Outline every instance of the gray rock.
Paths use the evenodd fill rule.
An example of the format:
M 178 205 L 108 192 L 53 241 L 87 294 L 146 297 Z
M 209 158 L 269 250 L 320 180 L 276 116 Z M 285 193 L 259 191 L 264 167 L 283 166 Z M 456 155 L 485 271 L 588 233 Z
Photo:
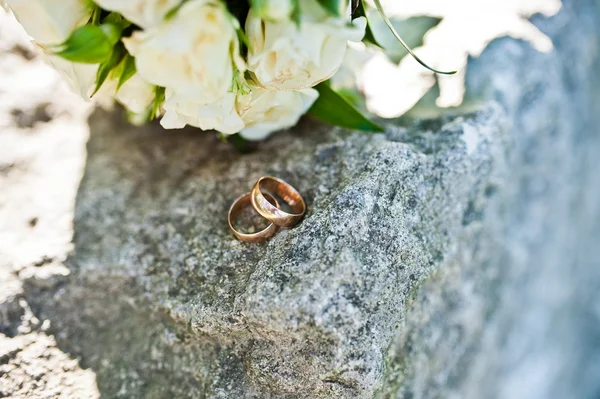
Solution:
M 503 115 L 497 106 L 473 114 L 412 124 L 408 127 L 390 127 L 387 136 L 353 133 L 305 123 L 300 129 L 304 137 L 283 134 L 264 144 L 257 153 L 241 156 L 225 144 L 196 132 L 166 133 L 159 128 L 135 129 L 119 122 L 120 115 L 95 114 L 86 170 L 77 198 L 75 226 L 75 253 L 69 261 L 72 272 L 69 281 L 56 280 L 57 288 L 37 290 L 35 280 L 28 295 L 44 317 L 52 320 L 56 333 L 69 352 L 78 353 L 97 372 L 100 390 L 116 395 L 147 397 L 182 396 L 265 397 L 371 397 L 381 384 L 385 357 L 382 352 L 396 336 L 407 302 L 428 275 L 438 268 L 469 220 L 478 217 L 474 206 L 483 206 L 502 137 Z M 229 204 L 262 174 L 277 175 L 293 183 L 307 200 L 309 211 L 301 226 L 281 232 L 265 245 L 246 245 L 235 240 L 227 228 L 226 217 Z M 465 134 L 478 142 L 477 149 L 464 141 Z
M 389 125 L 385 134 L 370 135 L 325 127 L 306 121 L 293 131 L 276 135 L 250 154 L 240 155 L 216 138 L 195 131 L 165 132 L 156 126 L 135 129 L 122 122 L 121 115 L 97 112 L 92 118 L 87 163 L 76 201 L 74 251 L 68 261 L 70 276 L 26 280 L 25 295 L 38 319 L 49 319 L 59 347 L 95 371 L 99 390 L 106 397 L 142 398 L 185 397 L 236 398 L 432 398 L 597 397 L 600 391 L 598 267 L 600 188 L 593 167 L 600 145 L 595 129 L 598 123 L 599 21 L 596 1 L 567 2 L 559 17 L 537 23 L 556 41 L 556 53 L 540 55 L 526 44 L 509 39 L 496 40 L 480 59 L 469 64 L 467 108 L 433 120 L 403 118 Z M 292 182 L 308 202 L 308 215 L 298 227 L 282 231 L 265 245 L 243 245 L 228 232 L 226 216 L 230 202 L 266 173 Z

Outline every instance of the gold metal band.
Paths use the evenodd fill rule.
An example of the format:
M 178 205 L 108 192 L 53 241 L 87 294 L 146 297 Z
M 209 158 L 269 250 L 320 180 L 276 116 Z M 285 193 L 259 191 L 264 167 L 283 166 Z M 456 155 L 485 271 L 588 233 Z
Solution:
M 264 229 L 255 233 L 243 233 L 236 230 L 233 225 L 244 209 L 250 207 L 251 203 L 251 193 L 247 193 L 236 199 L 231 206 L 228 213 L 228 223 L 230 228 L 233 233 L 240 241 L 252 243 L 260 243 L 265 241 L 276 233 L 278 228 L 275 224 L 271 223 Z M 268 194 L 265 194 L 265 201 L 278 210 L 280 206 L 277 200 L 272 196 Z
M 297 224 L 302 218 L 306 211 L 306 205 L 301 195 L 288 183 L 280 179 L 270 176 L 266 176 L 260 178 L 255 184 L 251 192 L 251 202 L 256 211 L 262 216 L 276 225 L 286 227 L 291 227 Z M 288 213 L 283 211 L 269 202 L 261 190 L 264 190 L 280 197 L 285 203 L 289 205 L 293 213 Z

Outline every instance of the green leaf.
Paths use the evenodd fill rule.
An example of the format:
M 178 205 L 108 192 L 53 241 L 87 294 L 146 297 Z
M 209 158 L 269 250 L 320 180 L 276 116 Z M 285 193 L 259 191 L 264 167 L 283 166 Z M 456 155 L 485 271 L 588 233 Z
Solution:
M 333 125 L 356 130 L 375 132 L 382 132 L 383 128 L 371 121 L 362 114 L 342 96 L 333 90 L 327 82 L 315 86 L 319 93 L 318 98 L 307 113 L 323 122 Z
M 123 60 L 120 65 L 121 70 L 120 71 L 118 83 L 117 90 L 119 90 L 123 84 L 135 74 L 137 70 L 135 62 L 135 58 L 129 54 L 126 54 Z
M 115 24 L 109 23 L 103 23 L 100 27 L 105 36 L 107 41 L 111 44 L 114 45 L 120 40 L 121 36 L 122 29 L 120 29 L 120 27 Z
M 319 4 L 332 15 L 339 17 L 343 16 L 348 6 L 348 0 L 318 0 Z
M 294 22 L 297 27 L 299 27 L 301 22 L 301 12 L 299 2 L 301 0 L 292 0 L 292 7 L 293 5 L 291 16 L 290 14 L 290 19 Z
M 381 48 L 383 48 L 376 39 L 374 34 L 370 23 L 367 17 L 366 9 L 365 0 L 359 0 L 355 9 L 354 10 L 352 17 L 353 20 L 360 17 L 364 17 L 367 21 L 367 27 L 366 25 L 365 35 L 363 39 L 363 42 L 372 44 Z
M 238 36 L 239 41 L 245 46 L 247 50 L 251 50 L 250 46 L 250 42 L 245 32 L 241 29 L 237 29 L 236 31 Z
M 221 133 L 220 134 L 222 141 L 230 143 L 238 152 L 243 154 L 251 151 L 252 147 L 250 143 L 246 140 L 238 133 L 230 135 L 225 135 Z
M 94 92 L 92 96 L 96 94 L 103 84 L 112 70 L 120 64 L 122 60 L 126 53 L 125 47 L 122 43 L 118 43 L 118 44 L 114 46 L 113 51 L 111 55 L 106 61 L 101 63 L 98 68 L 96 79 L 96 86 Z
M 60 46 L 61 50 L 55 54 L 73 62 L 88 63 L 94 64 L 103 62 L 111 56 L 114 45 L 120 40 L 120 32 L 116 26 L 111 24 L 104 24 L 100 26 L 92 25 L 86 25 L 76 29 L 66 41 Z
M 337 94 L 343 98 L 358 110 L 360 111 L 362 106 L 365 101 L 363 94 L 362 96 L 359 91 L 355 89 L 342 88 L 337 90 Z
M 110 14 L 106 16 L 102 22 L 104 23 L 102 24 L 111 24 L 116 26 L 119 30 L 121 32 L 130 26 L 132 23 L 124 18 L 121 14 L 115 12 L 111 12 Z

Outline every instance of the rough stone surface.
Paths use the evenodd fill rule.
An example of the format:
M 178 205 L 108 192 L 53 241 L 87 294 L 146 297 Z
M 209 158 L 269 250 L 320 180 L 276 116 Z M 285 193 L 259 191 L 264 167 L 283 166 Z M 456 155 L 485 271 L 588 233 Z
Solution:
M 65 360 L 80 359 L 81 367 L 94 371 L 99 392 L 110 398 L 376 398 L 594 398 L 600 396 L 599 297 L 600 184 L 593 171 L 600 148 L 598 133 L 600 55 L 597 2 L 568 0 L 558 17 L 535 21 L 555 42 L 556 53 L 541 55 L 525 44 L 509 39 L 498 40 L 468 69 L 468 104 L 453 114 L 425 121 L 415 117 L 427 106 L 426 100 L 408 117 L 389 125 L 386 134 L 370 135 L 329 128 L 306 121 L 293 131 L 275 136 L 250 154 L 240 155 L 215 138 L 194 131 L 164 132 L 157 125 L 140 129 L 126 125 L 119 114 L 94 113 L 85 170 L 75 204 L 74 250 L 63 267 L 60 255 L 45 261 L 12 262 L 14 295 L 0 300 L 0 309 L 10 315 L 3 332 L 7 342 L 29 334 L 54 334 L 49 343 Z M 230 203 L 264 173 L 278 176 L 294 184 L 307 201 L 309 212 L 300 226 L 282 231 L 265 245 L 243 245 L 229 234 L 225 216 Z M 17 329 L 26 312 L 36 316 L 30 331 Z M 11 356 L 14 371 L 26 369 L 16 356 Z
M 135 129 L 119 122 L 120 115 L 94 115 L 86 169 L 78 194 L 75 219 L 75 254 L 68 260 L 72 274 L 68 280 L 56 279 L 59 289 L 28 287 L 43 316 L 48 318 L 69 352 L 78 353 L 97 372 L 100 389 L 117 395 L 126 383 L 126 396 L 197 396 L 206 393 L 228 397 L 273 395 L 277 397 L 370 397 L 381 385 L 385 357 L 382 352 L 396 335 L 408 301 L 423 279 L 439 267 L 470 219 L 478 216 L 475 207 L 484 202 L 503 134 L 501 110 L 491 108 L 470 115 L 412 124 L 406 128 L 390 128 L 388 135 L 372 136 L 303 124 L 303 138 L 283 134 L 264 144 L 260 151 L 242 157 L 217 140 L 191 132 L 165 134 L 161 129 Z M 265 245 L 246 245 L 236 241 L 228 230 L 226 216 L 230 202 L 262 174 L 277 175 L 294 184 L 306 199 L 309 211 L 301 226 L 283 231 Z M 474 137 L 479 144 L 469 152 L 464 133 Z M 126 380 L 112 377 L 127 372 Z

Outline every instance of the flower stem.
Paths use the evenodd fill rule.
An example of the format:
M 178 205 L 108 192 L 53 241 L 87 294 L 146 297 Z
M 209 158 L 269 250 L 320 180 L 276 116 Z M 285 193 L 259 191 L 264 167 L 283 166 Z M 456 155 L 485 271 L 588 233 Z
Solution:
M 452 75 L 457 73 L 457 71 L 443 71 L 437 70 L 429 66 L 416 55 L 412 50 L 405 42 L 398 33 L 385 13 L 381 4 L 380 0 L 373 0 L 379 13 L 386 24 L 395 37 L 402 45 L 411 56 L 420 64 L 427 69 L 435 73 L 448 75 Z

